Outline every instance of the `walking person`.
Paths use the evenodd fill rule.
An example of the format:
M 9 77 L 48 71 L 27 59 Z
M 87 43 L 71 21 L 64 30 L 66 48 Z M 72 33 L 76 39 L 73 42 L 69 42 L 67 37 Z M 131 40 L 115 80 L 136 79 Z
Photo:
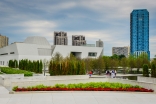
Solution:
M 117 71 L 115 69 L 114 73 L 115 71 L 115 77 L 116 79 L 116 75 Z
M 111 73 L 111 78 L 114 78 L 115 76 L 114 70 L 112 70 Z
M 109 74 L 109 70 L 106 70 L 106 75 L 108 79 L 110 72 Z
M 89 71 L 89 77 L 91 77 L 92 73 L 92 71 Z

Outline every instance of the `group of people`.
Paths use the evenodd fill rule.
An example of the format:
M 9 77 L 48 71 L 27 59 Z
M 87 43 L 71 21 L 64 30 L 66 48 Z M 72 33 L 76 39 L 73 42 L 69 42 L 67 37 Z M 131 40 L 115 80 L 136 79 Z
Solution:
M 106 70 L 106 74 L 108 78 L 116 78 L 116 72 L 117 74 L 116 70 Z M 89 71 L 88 73 L 90 78 L 91 77 L 93 73 L 93 71 Z
M 107 70 L 106 73 L 107 77 L 115 78 L 116 76 L 116 72 L 117 74 L 116 70 Z

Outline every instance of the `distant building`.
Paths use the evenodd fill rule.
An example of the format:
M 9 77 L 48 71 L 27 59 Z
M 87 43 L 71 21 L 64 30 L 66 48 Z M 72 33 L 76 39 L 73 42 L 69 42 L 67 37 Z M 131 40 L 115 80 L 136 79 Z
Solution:
M 86 45 L 86 43 L 85 36 L 81 35 L 72 35 L 72 45 L 75 46 L 82 46 Z
M 50 45 L 50 44 L 45 37 L 35 36 L 31 37 L 27 37 L 22 44 L 17 42 L 9 45 L 3 48 L 0 48 L 0 66 L 8 66 L 9 60 L 14 60 L 16 59 L 18 61 L 23 59 L 34 60 L 51 60 L 51 59 L 57 52 L 61 54 L 63 58 L 67 57 L 68 55 L 73 54 L 75 57 L 83 59 L 84 58 L 97 58 L 101 55 L 103 48 L 101 47 L 93 47 L 81 46 L 77 46 L 59 45 Z
M 9 38 L 0 34 L 0 48 L 7 46 L 8 46 L 8 44 Z
M 67 34 L 66 32 L 61 31 L 59 32 L 54 32 L 54 45 L 68 45 L 68 41 Z
M 99 41 L 96 41 L 96 47 L 103 47 L 103 40 L 102 42 L 99 38 Z
M 138 56 L 143 53 L 147 53 L 148 55 L 149 60 L 150 58 L 149 43 L 149 11 L 148 13 L 147 9 L 136 9 L 135 11 L 134 9 L 130 15 L 130 53 L 134 55 Z
M 116 54 L 117 55 L 125 55 L 125 57 L 128 57 L 129 55 L 129 47 L 113 47 L 112 50 L 112 55 Z

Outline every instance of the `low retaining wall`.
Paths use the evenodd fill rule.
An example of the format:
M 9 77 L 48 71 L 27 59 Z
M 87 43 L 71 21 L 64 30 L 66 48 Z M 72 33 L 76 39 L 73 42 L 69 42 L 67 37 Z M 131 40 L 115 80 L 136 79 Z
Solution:
M 12 80 L 23 79 L 24 78 L 24 74 L 2 74 L 4 75 L 0 75 L 0 85 L 1 85 L 5 86 L 10 85 L 10 84 Z
M 54 86 L 56 84 L 62 84 L 79 83 L 96 82 L 117 82 L 121 83 L 134 85 L 138 85 L 145 88 L 149 89 L 153 89 L 155 93 L 156 91 L 156 84 L 151 81 L 148 82 L 147 79 L 149 79 L 145 77 L 146 79 L 147 80 L 143 80 L 144 77 L 139 77 L 138 80 L 138 81 L 124 79 L 112 78 L 89 78 L 88 75 L 74 75 L 76 76 L 70 75 L 72 76 L 38 76 L 32 77 L 16 78 L 5 78 L 1 76 L 0 77 L 0 84 L 1 84 L 6 87 L 11 91 L 14 86 L 23 87 L 33 86 L 41 84 L 49 86 Z M 142 80 L 140 79 L 142 78 Z
M 18 78 L 24 78 L 24 74 L 2 74 L 1 77 L 9 79 L 10 77 L 10 79 L 15 78 L 15 79 Z
M 77 79 L 89 79 L 89 76 L 87 75 L 61 75 L 59 76 L 46 76 L 46 79 L 49 80 L 64 80 Z
M 156 84 L 156 78 L 146 77 L 138 76 L 137 79 L 138 82 L 148 82 Z

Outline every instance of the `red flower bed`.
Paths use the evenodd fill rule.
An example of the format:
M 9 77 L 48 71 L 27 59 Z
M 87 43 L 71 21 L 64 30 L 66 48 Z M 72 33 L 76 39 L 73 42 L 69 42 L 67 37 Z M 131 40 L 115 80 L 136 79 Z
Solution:
M 151 88 L 150 90 L 143 88 L 56 88 L 52 87 L 54 88 L 48 87 L 46 88 L 39 88 L 41 89 L 37 88 L 18 88 L 14 91 L 125 91 L 140 92 L 153 92 L 153 91 Z

